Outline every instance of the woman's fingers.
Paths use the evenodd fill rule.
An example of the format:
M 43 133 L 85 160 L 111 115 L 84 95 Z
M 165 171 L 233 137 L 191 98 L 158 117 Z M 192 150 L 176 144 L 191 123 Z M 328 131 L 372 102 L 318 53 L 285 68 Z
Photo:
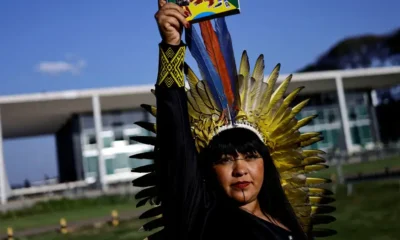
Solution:
M 158 0 L 158 9 L 160 9 L 165 5 L 167 4 L 166 0 Z
M 189 22 L 186 20 L 187 14 L 182 8 L 175 4 L 171 4 L 167 3 L 156 15 L 156 17 L 161 25 L 165 24 L 166 22 L 173 21 L 174 25 L 177 23 L 169 18 L 173 18 L 179 21 L 181 25 L 186 26 L 184 27 L 189 27 Z

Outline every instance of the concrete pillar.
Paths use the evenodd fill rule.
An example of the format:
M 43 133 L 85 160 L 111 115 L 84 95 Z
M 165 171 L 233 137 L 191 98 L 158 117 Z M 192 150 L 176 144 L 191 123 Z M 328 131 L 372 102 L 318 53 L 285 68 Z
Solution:
M 338 96 L 340 111 L 342 123 L 342 127 L 344 134 L 345 141 L 346 147 L 347 152 L 351 151 L 352 147 L 352 140 L 351 136 L 350 127 L 348 116 L 347 105 L 346 106 L 345 94 L 343 84 L 342 76 L 338 75 L 337 75 L 335 79 L 337 92 Z
M 108 190 L 107 185 L 105 182 L 106 171 L 105 166 L 105 160 L 102 151 L 103 147 L 102 128 L 102 124 L 101 107 L 100 98 L 97 94 L 92 96 L 92 101 L 93 115 L 95 127 L 97 148 L 98 154 L 98 172 L 97 176 L 98 182 L 102 191 L 104 192 Z
M 7 179 L 5 165 L 4 161 L 3 146 L 2 128 L 1 115 L 1 106 L 0 109 L 0 205 L 5 205 L 7 202 L 7 190 L 9 187 L 7 183 L 8 182 Z
M 370 117 L 372 123 L 374 140 L 375 143 L 381 143 L 381 139 L 380 132 L 379 124 L 376 112 L 376 100 L 373 99 L 375 98 L 374 93 L 376 95 L 375 91 L 373 89 L 368 95 L 368 106 Z

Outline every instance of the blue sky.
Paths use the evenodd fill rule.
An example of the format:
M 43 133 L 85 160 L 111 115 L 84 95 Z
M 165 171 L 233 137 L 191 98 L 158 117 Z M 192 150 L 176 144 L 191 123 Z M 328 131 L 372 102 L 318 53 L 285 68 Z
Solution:
M 147 0 L 143 1 L 131 0 L 107 1 L 103 0 L 69 1 L 52 1 L 48 0 L 20 1 L 5 0 L 0 2 L 0 95 L 117 86 L 152 84 L 156 78 L 159 36 L 153 16 L 157 6 L 156 0 Z M 369 33 L 386 33 L 400 27 L 398 16 L 400 1 L 396 0 L 378 1 L 353 0 L 319 1 L 315 0 L 301 1 L 285 1 L 241 0 L 242 11 L 240 15 L 228 17 L 227 21 L 233 38 L 237 58 L 245 48 L 253 62 L 262 52 L 265 56 L 266 69 L 268 73 L 279 61 L 282 65 L 282 72 L 287 73 L 294 71 L 315 60 L 317 56 L 344 37 Z M 45 173 L 52 175 L 56 175 L 56 162 L 54 140 L 51 136 L 41 138 L 12 140 L 4 143 L 6 166 L 10 183 L 20 183 L 26 178 L 33 180 L 41 179 Z

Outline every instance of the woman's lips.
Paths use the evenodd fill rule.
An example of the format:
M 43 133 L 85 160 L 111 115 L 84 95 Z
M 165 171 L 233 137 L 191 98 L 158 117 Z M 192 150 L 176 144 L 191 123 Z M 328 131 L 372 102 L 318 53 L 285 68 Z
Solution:
M 242 182 L 237 182 L 231 185 L 233 186 L 233 187 L 241 189 L 245 189 L 249 184 L 250 186 L 250 182 L 244 181 Z

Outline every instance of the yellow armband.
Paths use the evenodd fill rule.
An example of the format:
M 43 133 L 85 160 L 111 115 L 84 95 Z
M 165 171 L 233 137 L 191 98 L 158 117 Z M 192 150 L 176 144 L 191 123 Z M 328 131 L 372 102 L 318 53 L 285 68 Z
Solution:
M 183 43 L 176 46 L 163 43 L 159 44 L 159 69 L 158 74 L 157 85 L 161 86 L 165 86 L 169 88 L 174 87 L 184 87 L 184 75 L 183 70 L 186 47 Z

